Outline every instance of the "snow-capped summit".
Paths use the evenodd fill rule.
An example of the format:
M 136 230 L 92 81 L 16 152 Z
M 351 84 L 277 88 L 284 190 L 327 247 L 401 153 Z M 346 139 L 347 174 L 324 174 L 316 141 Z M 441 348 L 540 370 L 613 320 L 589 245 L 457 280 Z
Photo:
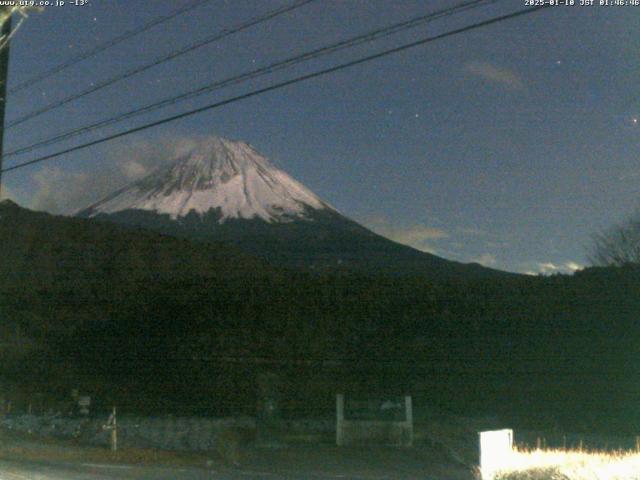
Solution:
M 201 215 L 215 210 L 219 216 L 219 223 L 223 223 L 228 219 L 261 219 L 270 223 L 288 222 L 297 219 L 306 219 L 308 210 L 333 209 L 303 185 L 272 164 L 247 143 L 212 137 L 200 142 L 170 164 L 157 170 L 146 177 L 120 190 L 82 211 L 80 215 L 92 217 L 101 214 L 111 214 L 127 210 L 142 210 L 168 215 L 174 220 L 194 212 Z

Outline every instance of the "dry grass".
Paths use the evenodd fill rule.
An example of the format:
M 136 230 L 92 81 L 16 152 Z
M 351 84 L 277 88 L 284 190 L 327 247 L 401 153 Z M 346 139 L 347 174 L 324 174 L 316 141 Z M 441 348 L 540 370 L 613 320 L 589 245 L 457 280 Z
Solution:
M 516 449 L 509 458 L 505 458 L 504 467 L 492 476 L 494 480 L 640 480 L 640 452 L 609 452 L 566 450 L 532 450 Z

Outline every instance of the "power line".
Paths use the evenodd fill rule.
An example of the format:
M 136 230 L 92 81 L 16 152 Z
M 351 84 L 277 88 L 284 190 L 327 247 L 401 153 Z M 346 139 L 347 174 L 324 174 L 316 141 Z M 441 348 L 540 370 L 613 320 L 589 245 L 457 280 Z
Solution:
M 5 130 L 9 129 L 66 104 L 88 95 L 157 66 L 161 64 L 227 37 L 274 18 L 285 13 L 292 11 L 316 0 L 296 0 L 292 4 L 272 10 L 265 14 L 233 27 L 224 30 L 195 43 L 171 52 L 149 63 L 136 67 L 125 72 L 98 83 L 87 89 L 79 93 L 68 96 L 61 100 L 48 105 L 42 108 L 31 112 L 9 123 L 5 126 Z
M 259 95 L 301 82 L 326 75 L 347 68 L 362 64 L 380 58 L 451 36 L 473 30 L 500 22 L 529 14 L 549 7 L 549 5 L 542 5 L 529 8 L 476 23 L 434 36 L 428 37 L 374 54 L 301 76 L 265 87 L 221 101 L 133 128 L 73 147 L 0 170 L 0 173 L 11 171 L 58 157 L 62 155 L 80 150 L 171 122 Z
M 229 86 L 234 85 L 272 73 L 315 58 L 330 54 L 374 40 L 389 36 L 440 18 L 501 1 L 502 0 L 473 0 L 459 5 L 416 17 L 393 25 L 378 29 L 298 55 L 290 57 L 260 68 L 197 88 L 180 95 L 169 97 L 84 127 L 69 130 L 51 137 L 6 153 L 5 158 L 25 153 L 107 126 L 168 106 Z
M 68 60 L 41 73 L 36 75 L 14 87 L 8 90 L 12 94 L 23 90 L 62 71 L 121 43 L 145 32 L 154 27 L 195 9 L 212 0 L 195 0 L 167 15 L 156 18 L 138 28 L 130 30 L 89 50 L 69 59 Z

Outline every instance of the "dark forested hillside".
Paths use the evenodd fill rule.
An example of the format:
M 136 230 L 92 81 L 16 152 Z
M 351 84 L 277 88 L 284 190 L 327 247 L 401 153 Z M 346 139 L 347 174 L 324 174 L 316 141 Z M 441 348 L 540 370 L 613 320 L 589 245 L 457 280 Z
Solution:
M 6 254 L 0 259 L 0 288 L 3 331 L 12 339 L 19 330 L 22 339 L 3 351 L 2 376 L 26 389 L 62 395 L 75 385 L 93 393 L 97 399 L 144 411 L 251 412 L 255 406 L 256 376 L 266 371 L 280 374 L 284 401 L 309 413 L 331 410 L 336 390 L 411 392 L 419 405 L 440 405 L 457 411 L 497 413 L 524 422 L 551 422 L 623 430 L 640 426 L 638 377 L 640 373 L 639 356 L 640 270 L 636 268 L 588 269 L 573 276 L 460 279 L 434 283 L 422 277 L 392 277 L 345 274 L 312 275 L 272 269 L 227 247 L 200 244 L 73 219 L 57 218 L 4 205 L 0 213 L 0 245 Z

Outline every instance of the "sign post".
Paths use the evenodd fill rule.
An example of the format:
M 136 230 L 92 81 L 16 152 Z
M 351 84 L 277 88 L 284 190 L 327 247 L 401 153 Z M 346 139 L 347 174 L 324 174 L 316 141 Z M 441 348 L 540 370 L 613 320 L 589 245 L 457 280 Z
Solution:
M 103 427 L 103 429 L 111 431 L 110 440 L 111 451 L 117 451 L 117 426 L 116 409 L 115 405 L 111 414 L 107 422 Z

